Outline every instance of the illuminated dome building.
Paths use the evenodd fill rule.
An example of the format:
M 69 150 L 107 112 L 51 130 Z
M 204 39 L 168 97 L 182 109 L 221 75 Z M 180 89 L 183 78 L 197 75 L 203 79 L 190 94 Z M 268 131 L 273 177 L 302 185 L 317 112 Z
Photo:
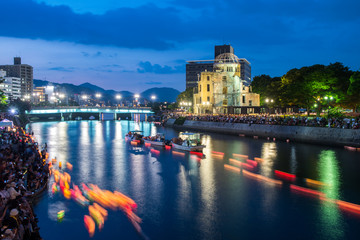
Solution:
M 194 112 L 197 114 L 208 113 L 225 114 L 255 113 L 254 107 L 260 107 L 260 95 L 252 92 L 247 79 L 241 79 L 241 66 L 240 61 L 245 59 L 240 59 L 232 53 L 222 53 L 215 58 L 213 65 L 213 71 L 207 71 L 201 72 L 200 78 L 198 84 L 197 91 L 194 95 Z

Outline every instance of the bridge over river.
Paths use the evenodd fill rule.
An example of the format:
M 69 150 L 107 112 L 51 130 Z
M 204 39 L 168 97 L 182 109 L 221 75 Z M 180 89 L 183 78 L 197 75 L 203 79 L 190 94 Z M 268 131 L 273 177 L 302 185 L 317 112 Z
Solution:
M 57 121 L 64 120 L 62 121 L 75 120 L 108 120 L 129 119 L 144 121 L 142 120 L 147 120 L 148 117 L 154 115 L 150 107 L 123 107 L 119 108 L 115 107 L 97 107 L 75 106 L 68 106 L 66 107 L 51 107 L 53 108 L 45 107 L 41 108 L 39 107 L 25 112 L 31 121 Z

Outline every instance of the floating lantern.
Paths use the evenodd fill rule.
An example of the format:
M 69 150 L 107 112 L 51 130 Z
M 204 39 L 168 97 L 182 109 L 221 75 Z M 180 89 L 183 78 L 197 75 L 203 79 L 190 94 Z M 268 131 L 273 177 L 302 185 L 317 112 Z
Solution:
M 203 153 L 199 152 L 190 151 L 190 154 L 196 155 L 202 157 L 203 155 Z
M 255 168 L 259 165 L 258 164 L 257 162 L 253 160 L 247 159 L 246 162 L 251 165 Z
M 324 187 L 328 186 L 328 185 L 320 181 L 313 180 L 311 179 L 305 178 L 306 185 L 310 187 Z
M 57 214 L 57 218 L 58 220 L 62 220 L 63 219 L 65 215 L 65 211 L 63 210 L 59 211 Z
M 248 158 L 248 155 L 245 155 L 233 153 L 232 155 L 235 157 L 242 158 Z
M 241 164 L 243 163 L 241 162 L 238 160 L 237 160 L 230 158 L 229 161 L 230 163 L 239 167 L 243 166 Z
M 257 174 L 253 173 L 243 169 L 242 173 L 243 173 L 244 176 L 261 181 L 268 184 L 280 186 L 282 185 L 282 181 L 273 179 L 271 179 L 267 177 Z
M 224 168 L 226 169 L 240 174 L 241 170 L 240 168 L 236 167 L 226 164 L 224 164 Z
M 265 159 L 255 157 L 254 160 L 258 162 L 263 162 L 264 160 Z
M 180 156 L 185 156 L 185 153 L 176 151 L 172 151 L 173 154 Z
M 93 219 L 88 215 L 86 215 L 84 216 L 84 220 L 85 228 L 86 228 L 88 232 L 90 237 L 93 237 L 95 232 L 95 223 Z
M 296 175 L 287 173 L 285 172 L 280 171 L 276 170 L 275 171 L 275 176 L 282 179 L 287 181 L 294 182 L 296 178 Z
M 290 189 L 293 191 L 295 191 L 299 193 L 302 193 L 309 196 L 318 198 L 323 197 L 323 198 L 327 196 L 323 193 L 319 191 L 314 190 L 302 187 L 297 186 L 292 184 L 290 184 Z

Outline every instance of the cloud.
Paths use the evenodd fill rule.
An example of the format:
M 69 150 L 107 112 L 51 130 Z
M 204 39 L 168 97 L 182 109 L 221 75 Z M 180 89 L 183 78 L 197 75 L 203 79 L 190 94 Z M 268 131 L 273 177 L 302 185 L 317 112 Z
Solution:
M 152 64 L 148 61 L 143 62 L 142 60 L 138 65 L 139 65 L 139 68 L 137 68 L 137 72 L 140 73 L 149 73 L 162 74 L 166 74 L 183 73 L 185 69 L 184 70 L 184 66 L 175 66 L 174 68 L 166 65 L 162 66 L 158 64 Z
M 357 11 L 360 7 L 360 3 L 354 0 L 337 1 L 333 0 L 276 0 L 272 1 L 258 0 L 251 1 L 215 0 L 210 4 L 203 0 L 175 0 L 169 3 L 171 7 L 158 7 L 154 3 L 132 8 L 124 7 L 112 10 L 100 15 L 88 13 L 75 13 L 69 6 L 52 6 L 28 0 L 2 0 L 2 14 L 0 22 L 9 19 L 6 24 L 2 24 L 1 35 L 11 37 L 66 41 L 94 45 L 109 45 L 128 48 L 141 48 L 163 50 L 175 48 L 180 44 L 205 40 L 219 42 L 225 39 L 237 40 L 238 44 L 255 45 L 263 44 L 272 45 L 304 41 L 304 38 L 321 31 L 317 38 L 325 39 L 337 33 L 349 32 L 351 26 L 358 26 L 360 17 Z M 346 23 L 357 22 L 350 26 Z M 195 10 L 196 14 L 192 14 Z
M 72 72 L 76 69 L 72 67 L 51 67 L 53 68 L 48 68 L 48 70 L 55 71 L 68 72 Z
M 150 85 L 159 85 L 164 84 L 162 82 L 152 81 L 148 81 L 150 82 L 145 82 L 145 84 Z

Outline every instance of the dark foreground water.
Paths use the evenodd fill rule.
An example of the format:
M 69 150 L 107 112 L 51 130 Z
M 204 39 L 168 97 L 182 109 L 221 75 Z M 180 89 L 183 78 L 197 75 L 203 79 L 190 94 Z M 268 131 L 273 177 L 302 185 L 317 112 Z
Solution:
M 304 186 L 303 178 L 309 178 L 321 181 L 331 186 L 322 190 L 329 197 L 360 204 L 360 152 L 350 152 L 343 149 L 304 144 L 268 141 L 214 134 L 204 134 L 202 140 L 207 146 L 204 150 L 206 157 L 199 161 L 187 154 L 183 157 L 173 154 L 171 150 L 160 150 L 160 155 L 154 155 L 146 148 L 133 148 L 125 142 L 124 137 L 129 130 L 143 130 L 145 135 L 153 135 L 157 132 L 165 132 L 168 139 L 177 136 L 178 132 L 170 128 L 157 127 L 148 123 L 138 123 L 126 121 L 84 121 L 80 122 L 57 122 L 33 123 L 28 126 L 34 131 L 39 144 L 47 143 L 51 159 L 55 157 L 65 165 L 66 160 L 73 164 L 72 181 L 79 185 L 81 182 L 97 184 L 101 188 L 125 193 L 138 203 L 138 214 L 143 220 L 141 227 L 149 239 L 315 239 L 360 239 L 360 215 L 342 211 L 336 206 L 308 196 L 291 192 L 287 183 L 281 187 L 272 186 L 224 169 L 224 163 L 228 163 L 233 153 L 249 155 L 249 158 L 260 157 L 265 160 L 258 169 L 258 173 L 273 178 L 275 169 L 296 174 L 298 178 L 296 184 Z M 50 190 L 51 180 L 48 191 L 41 197 L 35 207 L 35 211 L 39 219 L 40 233 L 44 239 L 89 239 L 88 234 L 84 226 L 83 216 L 89 212 L 72 200 L 67 200 L 59 193 L 53 195 Z M 109 210 L 109 215 L 101 232 L 96 230 L 94 239 L 142 239 L 122 212 Z M 211 151 L 225 152 L 225 156 L 223 160 L 212 157 Z M 62 222 L 57 222 L 57 212 L 61 210 L 65 210 L 65 217 Z

